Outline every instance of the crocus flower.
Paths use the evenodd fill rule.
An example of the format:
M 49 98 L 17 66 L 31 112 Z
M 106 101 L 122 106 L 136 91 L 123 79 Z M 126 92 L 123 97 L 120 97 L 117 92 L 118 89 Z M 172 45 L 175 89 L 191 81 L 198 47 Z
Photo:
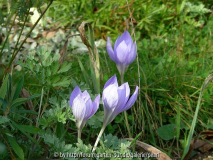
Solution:
M 81 131 L 85 124 L 87 119 L 88 119 L 95 114 L 97 110 L 99 105 L 100 95 L 98 95 L 95 99 L 93 103 L 90 97 L 90 96 L 87 91 L 84 91 L 83 94 L 78 86 L 77 85 L 71 94 L 69 102 L 70 103 L 70 107 L 72 107 L 73 114 L 76 120 L 76 125 L 79 131 L 79 133 L 78 137 L 80 138 Z
M 116 75 L 115 75 L 109 79 L 106 83 L 104 87 L 103 95 L 102 97 L 104 108 L 104 121 L 103 121 L 105 125 L 108 125 L 118 114 L 131 108 L 135 102 L 137 98 L 138 92 L 138 87 L 137 85 L 135 91 L 133 94 L 129 99 L 130 93 L 130 89 L 128 83 L 129 82 L 127 82 L 123 84 L 119 87 L 117 81 Z
M 103 102 L 104 110 L 104 119 L 102 128 L 94 145 L 92 152 L 94 152 L 102 134 L 103 134 L 104 130 L 109 123 L 113 121 L 113 120 L 118 114 L 131 108 L 135 102 L 137 98 L 138 92 L 138 87 L 137 85 L 135 91 L 133 94 L 129 99 L 130 93 L 130 89 L 128 83 L 126 83 L 122 84 L 119 88 L 117 81 L 116 75 L 115 75 L 109 79 L 106 83 L 104 87 L 102 98 Z
M 133 43 L 132 39 L 128 31 L 126 31 L 120 36 L 122 37 L 118 37 L 114 45 L 114 50 L 113 50 L 108 36 L 107 41 L 107 51 L 109 56 L 117 65 L 117 67 L 119 71 L 120 75 L 124 75 L 125 72 L 128 67 L 135 59 L 137 54 L 136 47 L 136 43 Z

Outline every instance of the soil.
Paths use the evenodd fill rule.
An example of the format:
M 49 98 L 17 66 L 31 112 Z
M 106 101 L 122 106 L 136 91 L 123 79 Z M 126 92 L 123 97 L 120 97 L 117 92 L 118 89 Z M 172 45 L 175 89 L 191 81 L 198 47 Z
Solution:
M 213 151 L 208 151 L 210 152 L 202 153 L 198 152 L 195 156 L 190 159 L 191 160 L 213 160 Z

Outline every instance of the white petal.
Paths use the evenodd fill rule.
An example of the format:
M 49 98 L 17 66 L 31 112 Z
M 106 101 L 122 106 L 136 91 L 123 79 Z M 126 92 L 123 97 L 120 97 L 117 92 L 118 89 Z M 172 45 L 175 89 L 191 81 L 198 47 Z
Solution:
M 85 120 L 84 119 L 84 118 L 86 111 L 86 105 L 83 98 L 81 94 L 79 94 L 73 101 L 73 105 L 72 107 L 73 111 L 73 115 L 74 115 L 76 120 L 81 121 Z
M 127 46 L 125 42 L 126 41 L 122 41 L 115 50 L 116 50 L 116 52 L 117 60 L 120 62 L 116 64 L 125 64 L 126 62 L 125 63 L 126 59 L 128 53 Z
M 102 99 L 103 97 L 103 101 L 104 107 L 107 107 L 108 109 L 115 110 L 113 109 L 117 106 L 118 100 L 118 93 L 117 91 L 118 87 L 114 84 L 112 84 L 110 85 L 104 89 Z

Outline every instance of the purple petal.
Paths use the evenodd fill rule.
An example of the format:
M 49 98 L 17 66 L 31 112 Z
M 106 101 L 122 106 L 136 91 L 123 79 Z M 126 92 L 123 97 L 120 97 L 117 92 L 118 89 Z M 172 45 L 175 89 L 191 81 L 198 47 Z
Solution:
M 126 94 L 125 99 L 125 103 L 123 104 L 126 104 L 129 98 L 130 94 L 130 89 L 127 81 L 126 83 L 122 84 L 125 86 Z
M 135 59 L 137 55 L 137 52 L 136 43 L 133 43 L 133 44 L 130 49 L 129 53 L 126 59 L 126 62 L 128 65 L 132 63 Z
M 117 62 L 116 59 L 114 52 L 111 45 L 109 37 L 107 37 L 107 52 L 110 58 L 111 59 L 116 63 Z
M 73 101 L 73 107 L 72 105 L 73 114 L 76 120 L 79 121 L 83 121 L 84 119 L 84 118 L 86 111 L 86 105 L 84 101 L 83 97 L 80 93 Z
M 84 120 L 86 120 L 90 117 L 92 116 L 90 116 L 93 109 L 93 104 L 90 97 L 86 102 L 86 111 L 84 116 Z
M 113 112 L 118 103 L 118 94 L 117 90 L 118 88 L 116 84 L 110 84 L 109 86 L 104 89 L 102 99 L 103 99 L 103 103 L 104 107 L 105 107 L 112 110 Z
M 86 90 L 82 93 L 82 95 L 85 102 L 86 102 L 90 99 L 91 100 L 90 96 Z
M 115 52 L 117 56 L 117 61 L 120 62 L 116 64 L 121 64 L 125 63 L 127 55 L 128 55 L 128 48 L 126 47 L 128 47 L 126 43 L 124 42 L 126 41 L 122 41 L 115 50 L 117 51 Z
M 115 54 L 115 50 L 117 47 L 123 40 L 118 36 L 118 37 L 115 42 L 114 47 L 114 52 Z
M 118 91 L 118 102 L 114 111 L 115 117 L 119 112 L 121 110 L 122 110 L 126 103 L 125 100 L 126 102 L 126 83 L 122 85 L 118 88 L 117 93 Z
M 124 40 L 127 45 L 131 45 L 133 42 L 131 36 L 127 30 L 121 35 L 120 39 L 121 39 L 122 42 Z
M 104 89 L 110 85 L 111 84 L 115 84 L 118 88 L 117 78 L 115 74 L 113 77 L 111 77 L 106 83 L 105 82 Z
M 70 106 L 71 107 L 72 107 L 73 101 L 78 95 L 82 93 L 79 87 L 77 85 L 71 94 L 69 102 Z
M 91 112 L 88 118 L 89 118 L 95 114 L 99 106 L 100 97 L 100 93 L 95 99 L 93 103 L 93 107 Z
M 125 111 L 132 107 L 135 102 L 137 98 L 138 92 L 138 86 L 136 86 L 135 92 L 133 94 L 123 109 L 119 111 L 121 112 Z

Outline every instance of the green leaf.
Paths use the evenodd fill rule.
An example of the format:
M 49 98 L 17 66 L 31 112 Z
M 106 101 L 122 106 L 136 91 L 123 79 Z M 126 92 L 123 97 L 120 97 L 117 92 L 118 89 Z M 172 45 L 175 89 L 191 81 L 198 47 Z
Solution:
M 4 99 L 7 92 L 7 88 L 8 78 L 8 74 L 4 79 L 2 85 L 0 89 L 0 98 Z M 0 100 L 0 108 L 2 106 L 2 102 Z
M 128 140 L 122 139 L 118 139 L 118 137 L 114 136 L 111 134 L 107 135 L 105 135 L 100 139 L 102 140 L 105 147 L 113 150 L 117 149 L 117 150 L 121 151 L 122 148 L 123 152 L 125 147 L 127 153 L 128 149 L 126 149 L 130 146 L 131 142 L 126 141 Z
M 41 129 L 33 126 L 25 125 L 18 125 L 17 123 L 17 127 L 24 132 L 32 133 L 33 134 L 37 134 L 40 130 Z
M 26 98 L 18 98 L 16 99 L 12 102 L 12 103 L 11 107 L 15 107 L 20 105 L 29 100 Z
M 85 69 L 82 63 L 78 57 L 77 57 L 79 64 L 80 67 L 84 77 L 84 79 L 89 87 L 92 88 L 91 83 L 90 83 L 88 74 L 87 74 Z
M 71 67 L 72 64 L 69 62 L 64 61 L 62 65 L 61 66 L 60 71 L 59 69 L 58 73 L 62 73 L 67 71 L 72 68 Z
M 102 125 L 104 115 L 103 111 L 100 111 L 98 112 L 91 117 L 91 118 L 87 120 L 87 123 L 93 128 L 100 128 Z
M 170 140 L 174 138 L 175 136 L 175 132 L 176 124 L 166 124 L 168 125 L 164 125 L 158 128 L 157 130 L 157 134 L 164 140 Z
M 9 122 L 11 120 L 6 116 L 0 116 L 0 124 L 3 124 Z
M 68 77 L 64 77 L 58 82 L 53 84 L 53 87 L 59 86 L 62 87 L 68 87 L 70 84 L 70 78 Z
M 15 110 L 10 112 L 21 113 L 26 113 L 38 115 L 38 113 L 34 111 L 30 110 Z
M 80 139 L 78 139 L 78 143 L 76 145 L 80 150 L 81 151 L 84 153 L 91 153 L 92 147 L 90 144 L 88 145 L 83 144 L 82 140 Z
M 22 149 L 18 144 L 16 141 L 16 140 L 9 136 L 7 136 L 7 138 L 14 151 L 18 156 L 21 160 L 24 160 L 24 153 Z
M 15 122 L 11 120 L 11 124 L 14 125 L 12 126 L 18 129 L 27 137 L 33 142 L 37 145 L 39 145 L 37 141 L 28 134 L 24 132 L 26 131 L 22 130 L 22 128 L 19 128 L 19 125 L 15 123 Z
M 40 97 L 40 94 L 36 94 L 34 95 L 29 97 L 28 100 L 35 98 Z
M 24 80 L 24 78 L 23 76 L 15 86 L 16 87 L 15 92 L 13 97 L 13 101 L 14 100 L 19 97 L 20 92 L 21 92 Z
M 58 61 L 56 61 L 52 63 L 51 68 L 52 75 L 56 74 L 58 70 L 60 65 Z
M 60 79 L 60 76 L 59 75 L 55 75 L 57 76 L 53 76 L 50 80 L 52 81 L 52 85 L 53 84 L 57 83 Z
M 55 136 L 57 135 L 52 134 L 50 130 L 46 130 L 48 131 L 43 131 L 39 132 L 39 136 L 44 139 L 44 142 L 51 147 L 52 150 L 53 148 L 53 151 L 58 152 L 67 153 L 65 152 L 77 153 L 78 149 L 71 146 L 73 145 L 69 144 L 65 144 L 65 141 L 61 141 L 60 139 Z

